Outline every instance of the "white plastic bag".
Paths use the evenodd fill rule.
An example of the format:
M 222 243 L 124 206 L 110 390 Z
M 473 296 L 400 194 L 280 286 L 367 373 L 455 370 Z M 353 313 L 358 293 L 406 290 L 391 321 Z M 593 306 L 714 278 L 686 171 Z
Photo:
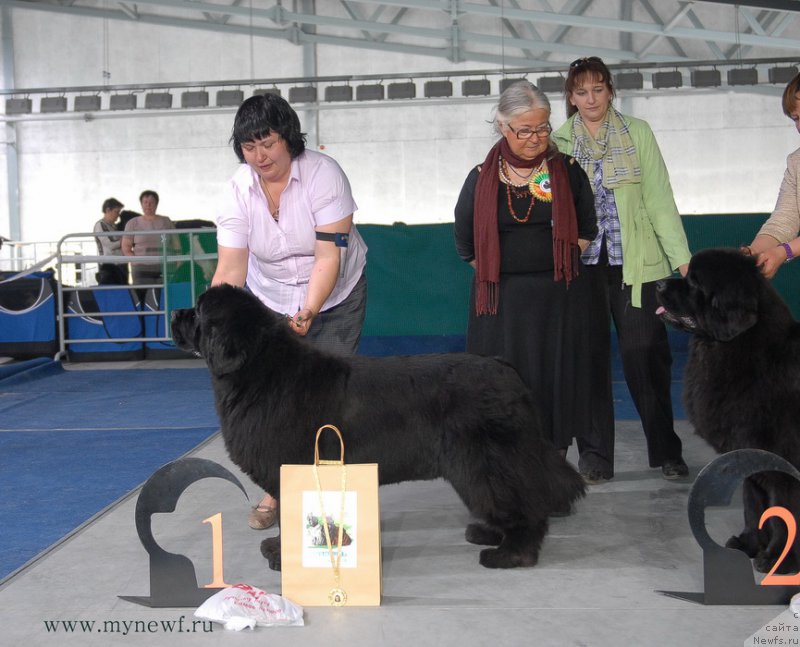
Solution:
M 198 618 L 223 624 L 225 628 L 238 631 L 245 628 L 253 629 L 256 625 L 265 626 L 304 626 L 303 608 L 287 599 L 275 594 L 269 594 L 262 590 L 246 584 L 237 584 L 218 592 L 205 601 L 193 614 Z

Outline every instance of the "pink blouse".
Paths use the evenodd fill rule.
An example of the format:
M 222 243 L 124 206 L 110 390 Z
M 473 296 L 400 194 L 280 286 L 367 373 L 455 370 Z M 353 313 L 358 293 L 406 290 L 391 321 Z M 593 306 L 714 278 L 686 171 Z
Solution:
M 347 177 L 334 159 L 319 152 L 307 150 L 292 161 L 289 182 L 281 194 L 279 223 L 275 221 L 268 210 L 267 201 L 256 173 L 246 164 L 241 165 L 226 186 L 217 219 L 217 239 L 220 246 L 249 250 L 247 285 L 268 307 L 277 312 L 294 315 L 305 302 L 309 279 L 314 262 L 315 227 L 338 221 L 354 213 L 356 209 Z M 327 310 L 341 303 L 350 293 L 362 274 L 365 266 L 367 247 L 353 224 L 350 229 L 349 244 L 343 257 L 344 271 L 321 310 Z

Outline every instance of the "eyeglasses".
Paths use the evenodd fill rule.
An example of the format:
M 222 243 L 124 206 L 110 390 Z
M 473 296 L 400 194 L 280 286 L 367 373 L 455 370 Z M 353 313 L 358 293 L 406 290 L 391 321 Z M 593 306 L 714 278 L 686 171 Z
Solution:
M 551 134 L 552 128 L 550 124 L 545 124 L 533 129 L 525 127 L 515 130 L 508 122 L 506 125 L 511 132 L 515 134 L 517 139 L 524 140 L 530 139 L 535 134 L 539 138 L 544 138 Z
M 584 57 L 574 60 L 569 66 L 571 70 L 572 69 L 585 65 L 589 63 L 603 63 L 602 59 L 598 57 L 594 56 Z

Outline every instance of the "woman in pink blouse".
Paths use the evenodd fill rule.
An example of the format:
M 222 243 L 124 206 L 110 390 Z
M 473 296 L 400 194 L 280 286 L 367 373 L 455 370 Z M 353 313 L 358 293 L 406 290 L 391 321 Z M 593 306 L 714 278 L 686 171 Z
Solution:
M 353 214 L 357 207 L 347 178 L 335 160 L 319 152 L 307 150 L 298 115 L 283 98 L 273 94 L 252 96 L 240 106 L 235 117 L 231 142 L 241 164 L 227 185 L 217 219 L 218 263 L 211 285 L 226 284 L 249 288 L 270 310 L 287 316 L 287 323 L 294 332 L 333 353 L 356 354 L 366 309 L 366 246 L 353 223 Z M 268 494 L 251 512 L 248 523 L 256 530 L 274 525 L 278 502 Z

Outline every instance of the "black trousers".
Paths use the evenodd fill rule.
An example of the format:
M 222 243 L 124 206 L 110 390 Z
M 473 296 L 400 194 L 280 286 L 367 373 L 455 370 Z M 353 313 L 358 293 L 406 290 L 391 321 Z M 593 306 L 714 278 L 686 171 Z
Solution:
M 610 325 L 612 318 L 616 329 L 625 380 L 641 420 L 646 439 L 650 467 L 660 467 L 665 461 L 682 458 L 682 442 L 674 430 L 670 388 L 672 359 L 665 325 L 655 314 L 657 307 L 655 281 L 642 285 L 642 305 L 640 309 L 631 304 L 631 287 L 623 284 L 621 266 L 609 266 L 601 256 L 601 264 L 582 266 L 582 272 L 590 284 L 589 310 L 587 319 L 591 324 L 591 420 L 589 431 L 576 439 L 579 452 L 579 468 L 584 469 L 599 469 L 608 477 L 613 476 L 614 454 L 614 418 L 611 367 Z

